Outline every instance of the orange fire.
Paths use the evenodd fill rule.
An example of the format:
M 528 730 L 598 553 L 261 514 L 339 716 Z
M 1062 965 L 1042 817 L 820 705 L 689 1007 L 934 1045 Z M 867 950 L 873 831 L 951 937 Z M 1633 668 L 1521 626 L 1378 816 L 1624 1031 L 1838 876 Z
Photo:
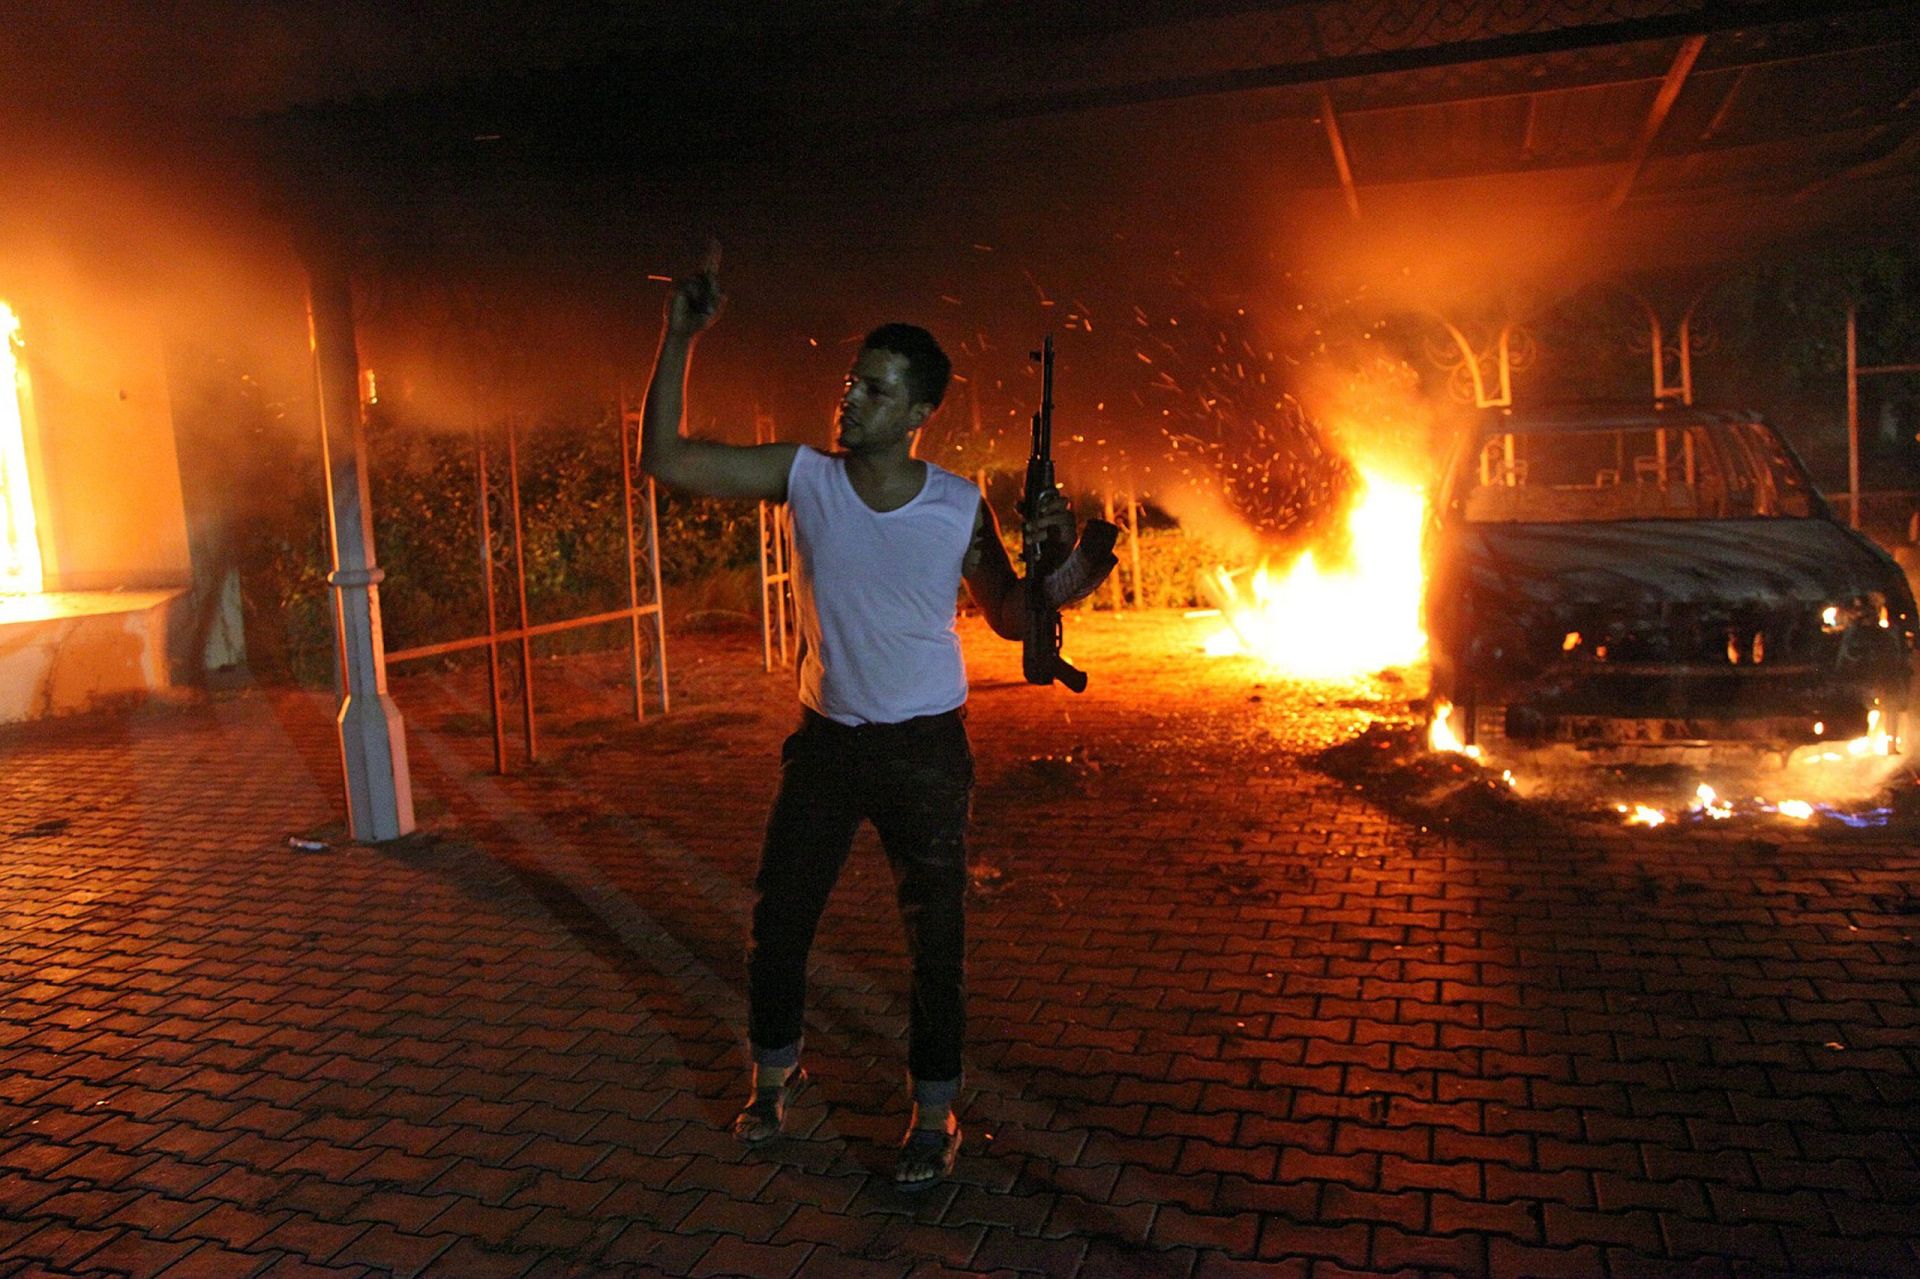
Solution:
M 1425 651 L 1426 637 L 1419 618 L 1424 575 L 1420 543 L 1426 498 L 1422 490 L 1361 465 L 1362 488 L 1348 518 L 1353 557 L 1347 566 L 1323 569 L 1311 550 L 1300 554 L 1284 572 L 1275 574 L 1264 561 L 1243 581 L 1243 573 L 1217 568 L 1210 583 L 1228 628 L 1206 644 L 1209 655 L 1255 655 L 1285 675 L 1321 680 L 1350 679 L 1417 662 Z
M 0 300 L 0 593 L 39 593 L 43 587 L 43 572 L 26 457 L 24 404 L 27 396 L 25 373 L 16 354 L 21 343 L 19 320 L 10 306 Z
M 1869 710 L 1867 735 L 1849 741 L 1795 749 L 1783 765 L 1757 774 L 1751 769 L 1738 781 L 1717 785 L 1699 780 L 1691 798 L 1683 802 L 1622 799 L 1611 804 L 1625 825 L 1651 828 L 1684 821 L 1721 822 L 1737 816 L 1773 816 L 1806 823 L 1823 816 L 1855 825 L 1878 824 L 1886 811 L 1873 806 L 1903 763 L 1903 757 L 1880 709 Z M 1434 703 L 1428 730 L 1429 749 L 1441 753 L 1456 753 L 1484 763 L 1485 755 L 1479 746 L 1463 744 L 1451 725 L 1453 706 L 1442 698 Z M 1557 789 L 1566 779 L 1553 782 L 1532 774 L 1522 781 L 1508 769 L 1501 774 L 1507 785 L 1525 796 Z M 1762 792 L 1795 794 L 1794 798 L 1776 799 Z
M 1483 756 L 1480 746 L 1464 743 L 1452 726 L 1452 703 L 1443 698 L 1435 701 L 1428 731 L 1429 749 L 1436 753 L 1458 753 L 1477 760 Z

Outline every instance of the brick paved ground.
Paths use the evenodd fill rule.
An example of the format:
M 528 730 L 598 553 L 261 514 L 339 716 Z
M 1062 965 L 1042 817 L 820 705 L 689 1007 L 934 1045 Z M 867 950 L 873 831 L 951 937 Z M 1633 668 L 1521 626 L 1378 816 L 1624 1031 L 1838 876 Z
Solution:
M 792 715 L 789 685 L 757 671 L 757 635 L 676 639 L 674 714 L 638 725 L 620 717 L 618 663 L 576 659 L 542 668 L 546 762 L 499 779 L 469 677 L 402 677 L 423 836 L 378 848 L 339 841 L 332 729 L 324 700 L 289 693 L 233 693 L 196 707 L 6 731 L 0 751 L 0 1276 L 155 1275 L 1142 1276 L 1916 1274 L 1920 854 L 1889 832 L 1553 828 L 1518 839 L 1442 837 L 1302 761 L 1395 703 L 1281 687 L 1238 662 L 1196 662 L 1194 625 L 1175 617 L 1099 618 L 1071 625 L 1096 685 L 1083 699 L 1017 685 L 1016 652 L 970 631 L 979 758 L 967 1148 L 955 1183 L 913 1200 L 889 1188 L 890 1149 L 903 1116 L 903 958 L 883 860 L 865 836 L 821 933 L 808 1042 L 815 1087 L 787 1139 L 745 1155 L 720 1133 L 743 1092 L 738 941 L 774 750 Z M 292 832 L 329 838 L 326 852 L 289 849 Z

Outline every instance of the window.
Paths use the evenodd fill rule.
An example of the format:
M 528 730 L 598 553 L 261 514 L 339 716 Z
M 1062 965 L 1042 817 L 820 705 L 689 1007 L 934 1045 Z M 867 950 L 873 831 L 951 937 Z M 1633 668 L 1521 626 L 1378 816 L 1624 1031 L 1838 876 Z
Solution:
M 1698 423 L 1577 429 L 1495 431 L 1482 439 L 1469 472 L 1456 477 L 1454 491 L 1464 496 L 1464 516 L 1471 522 L 1559 523 L 1624 520 L 1806 517 L 1815 513 L 1806 477 L 1770 428 L 1758 422 Z
M 0 593 L 37 593 L 43 589 L 42 565 L 26 451 L 26 424 L 29 398 L 25 371 L 20 360 L 21 343 L 20 324 L 12 308 L 0 300 Z

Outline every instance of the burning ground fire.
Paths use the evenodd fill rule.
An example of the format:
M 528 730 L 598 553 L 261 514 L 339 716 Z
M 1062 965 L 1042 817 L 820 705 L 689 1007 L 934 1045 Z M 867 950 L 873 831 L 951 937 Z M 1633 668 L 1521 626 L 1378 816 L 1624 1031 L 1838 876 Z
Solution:
M 1425 498 L 1419 487 L 1391 480 L 1378 470 L 1359 467 L 1361 486 L 1347 520 L 1352 555 L 1346 565 L 1322 567 L 1312 549 L 1302 552 L 1284 572 L 1274 573 L 1264 561 L 1249 576 L 1218 567 L 1209 583 L 1227 627 L 1205 645 L 1210 656 L 1243 655 L 1256 657 L 1284 675 L 1313 680 L 1350 680 L 1419 661 L 1427 641 L 1419 618 L 1423 576 L 1420 543 Z
M 1607 804 L 1625 825 L 1649 828 L 1683 824 L 1724 822 L 1737 817 L 1782 818 L 1799 824 L 1827 818 L 1852 826 L 1886 825 L 1893 811 L 1879 801 L 1904 765 L 1879 710 L 1869 711 L 1868 734 L 1843 743 L 1794 750 L 1782 766 L 1770 769 L 1748 768 L 1714 782 L 1689 778 L 1676 795 L 1671 785 L 1660 799 L 1647 794 L 1609 797 Z M 1443 700 L 1434 703 L 1426 745 L 1434 754 L 1454 754 L 1482 764 L 1487 759 L 1479 746 L 1463 744 L 1451 726 L 1452 705 Z M 1518 798 L 1573 792 L 1591 794 L 1602 788 L 1597 777 L 1571 783 L 1562 777 L 1518 776 L 1510 769 L 1501 770 L 1501 782 Z

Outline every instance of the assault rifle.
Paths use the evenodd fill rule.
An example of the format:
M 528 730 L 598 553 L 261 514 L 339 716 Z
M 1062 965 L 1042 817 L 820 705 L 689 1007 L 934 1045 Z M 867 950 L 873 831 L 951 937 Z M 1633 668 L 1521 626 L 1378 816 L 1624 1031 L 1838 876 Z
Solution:
M 1058 604 L 1051 601 L 1047 581 L 1068 559 L 1075 548 L 1063 538 L 1028 537 L 1023 526 L 1022 560 L 1025 568 L 1027 615 L 1023 646 L 1023 673 L 1028 683 L 1044 686 L 1058 681 L 1077 694 L 1087 688 L 1088 676 L 1061 658 L 1062 624 Z M 1042 395 L 1039 410 L 1032 415 L 1032 450 L 1027 466 L 1021 513 L 1029 520 L 1038 509 L 1039 496 L 1055 488 L 1055 472 L 1051 455 L 1054 359 L 1053 338 L 1045 337 L 1042 350 L 1030 354 L 1042 367 Z M 1112 567 L 1112 551 L 1119 529 L 1102 520 L 1088 520 L 1081 544 L 1087 563 L 1102 567 L 1072 598 L 1078 598 L 1091 591 Z

